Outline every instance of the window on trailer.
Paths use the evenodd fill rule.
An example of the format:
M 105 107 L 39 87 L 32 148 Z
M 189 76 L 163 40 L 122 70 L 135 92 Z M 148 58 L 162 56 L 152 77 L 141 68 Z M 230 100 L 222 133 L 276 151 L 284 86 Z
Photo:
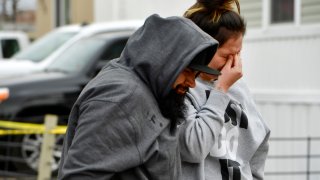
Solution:
M 271 0 L 271 24 L 280 23 L 287 23 L 294 22 L 294 0 Z

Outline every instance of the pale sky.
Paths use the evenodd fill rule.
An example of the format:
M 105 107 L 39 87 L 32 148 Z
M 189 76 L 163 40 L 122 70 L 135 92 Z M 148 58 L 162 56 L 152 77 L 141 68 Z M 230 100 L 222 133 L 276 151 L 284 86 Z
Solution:
M 36 0 L 19 0 L 18 8 L 20 9 L 27 10 L 35 10 L 36 8 Z

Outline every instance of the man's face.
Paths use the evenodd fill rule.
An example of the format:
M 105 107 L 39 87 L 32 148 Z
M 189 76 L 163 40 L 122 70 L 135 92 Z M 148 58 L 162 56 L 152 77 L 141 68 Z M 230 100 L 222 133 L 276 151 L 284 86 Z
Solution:
M 221 70 L 224 66 L 226 63 L 229 56 L 233 56 L 241 52 L 242 46 L 243 36 L 241 35 L 228 39 L 223 45 L 217 49 L 217 51 L 208 66 L 215 69 Z
M 173 85 L 173 88 L 177 94 L 182 95 L 183 95 L 187 92 L 189 88 L 191 88 L 195 87 L 195 79 L 197 72 L 189 68 L 185 68 L 179 75 Z
M 172 124 L 171 128 L 170 126 L 171 131 L 174 130 L 179 120 L 183 119 L 185 118 L 186 106 L 184 102 L 186 93 L 191 86 L 191 88 L 195 87 L 195 78 L 199 71 L 195 71 L 189 68 L 185 68 L 179 75 L 173 85 L 172 88 L 167 96 L 159 101 L 159 106 L 163 116 L 171 120 Z

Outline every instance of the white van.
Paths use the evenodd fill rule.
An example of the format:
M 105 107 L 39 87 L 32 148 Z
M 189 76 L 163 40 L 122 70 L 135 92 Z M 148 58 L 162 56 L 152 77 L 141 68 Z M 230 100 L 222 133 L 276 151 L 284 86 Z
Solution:
M 30 45 L 30 47 L 14 56 L 12 60 L 3 62 L 4 61 L 0 61 L 0 77 L 5 77 L 15 75 L 21 75 L 37 71 L 42 71 L 58 56 L 62 53 L 69 47 L 73 44 L 82 39 L 88 37 L 101 33 L 118 31 L 122 31 L 136 29 L 142 25 L 144 21 L 136 20 L 132 20 L 130 21 L 123 21 L 103 23 L 96 23 L 89 25 L 85 26 L 77 25 L 72 25 L 60 28 L 40 39 L 36 42 Z
M 23 50 L 28 46 L 30 42 L 28 37 L 26 33 L 18 31 L 0 31 L 0 61 L 3 60 L 5 60 L 11 57 L 18 52 Z

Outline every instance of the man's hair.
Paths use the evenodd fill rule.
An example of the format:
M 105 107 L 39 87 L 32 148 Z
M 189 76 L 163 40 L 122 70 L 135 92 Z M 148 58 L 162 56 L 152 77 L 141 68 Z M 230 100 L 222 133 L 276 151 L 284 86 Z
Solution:
M 198 1 L 185 12 L 184 17 L 192 20 L 196 24 L 203 30 L 219 42 L 219 46 L 221 46 L 229 39 L 234 36 L 244 35 L 246 30 L 246 24 L 244 20 L 240 15 L 240 6 L 238 0 L 196 0 Z M 233 8 L 236 3 L 237 9 L 237 13 Z

